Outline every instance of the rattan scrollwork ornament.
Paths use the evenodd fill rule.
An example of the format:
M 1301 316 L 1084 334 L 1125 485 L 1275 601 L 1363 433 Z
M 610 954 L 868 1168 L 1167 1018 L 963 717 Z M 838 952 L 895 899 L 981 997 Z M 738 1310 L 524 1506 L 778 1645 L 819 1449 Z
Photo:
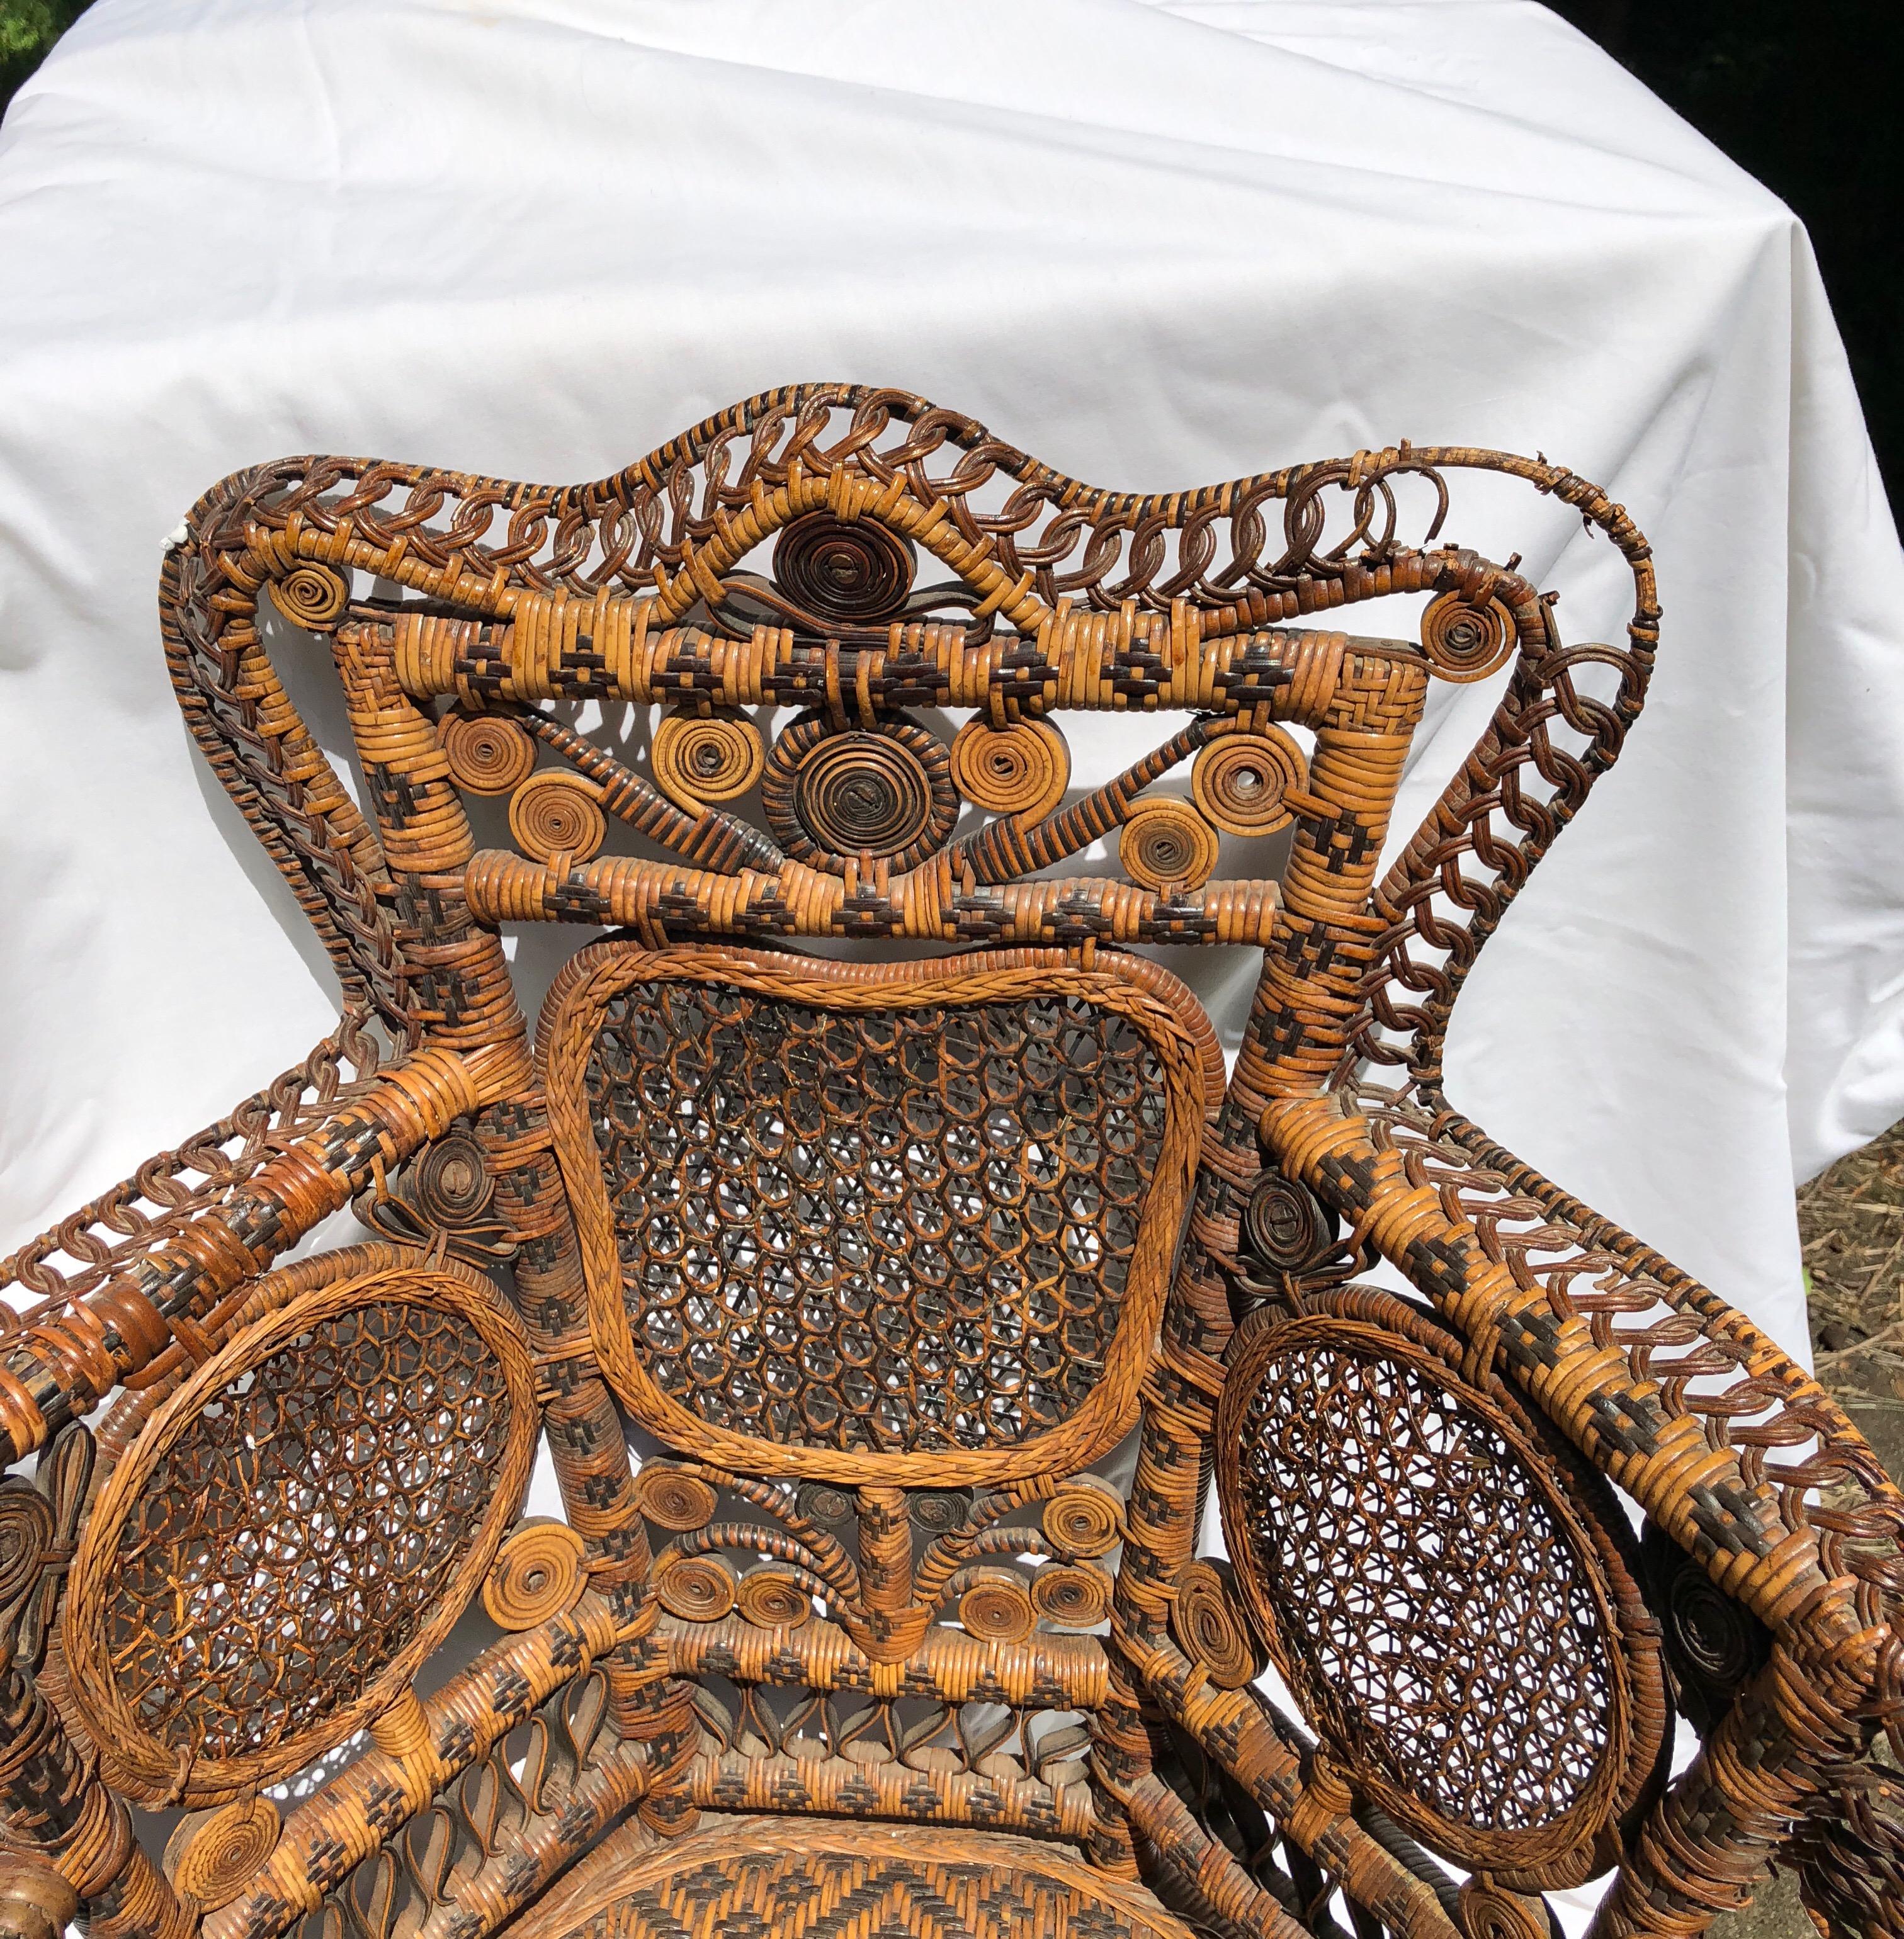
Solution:
M 272 584 L 272 597 L 281 614 L 292 624 L 313 631 L 331 629 L 343 613 L 349 597 L 348 585 L 340 574 L 321 565 L 306 562 L 295 566 Z
M 1018 1642 L 1029 1636 L 1037 1626 L 1037 1612 L 1028 1586 L 1013 1570 L 992 1567 L 975 1569 L 970 1584 L 960 1597 L 958 1606 L 958 1620 L 968 1633 L 988 1642 Z
M 239 1799 L 210 1810 L 186 1813 L 172 1831 L 166 1845 L 164 1868 L 175 1890 L 204 1911 L 215 1911 L 236 1899 L 269 1860 L 279 1841 L 282 1828 L 278 1808 L 270 1797 L 260 1796 Z
M 763 811 L 770 829 L 790 859 L 839 872 L 864 854 L 903 872 L 943 846 L 955 825 L 958 805 L 948 750 L 936 735 L 915 721 L 897 717 L 864 728 L 835 730 L 818 717 L 794 720 L 780 732 L 767 756 L 761 785 Z
M 452 711 L 440 723 L 439 733 L 452 779 L 465 791 L 485 797 L 510 795 L 529 778 L 536 763 L 535 737 L 519 722 L 504 714 Z
M 1504 665 L 1514 650 L 1516 633 L 1513 616 L 1497 598 L 1487 594 L 1472 599 L 1459 592 L 1449 591 L 1430 603 L 1421 620 L 1423 647 L 1440 677 L 1464 683 L 1486 678 Z
M 1118 843 L 1118 861 L 1123 872 L 1141 886 L 1160 893 L 1197 888 L 1209 878 L 1216 866 L 1219 847 L 1215 831 L 1194 807 L 1169 797 L 1152 797 L 1140 802 L 1129 812 L 1123 825 Z
M 1300 747 L 1285 730 L 1272 726 L 1255 731 L 1226 735 L 1206 745 L 1194 759 L 1191 775 L 1193 799 L 1205 819 L 1223 833 L 1242 838 L 1267 836 L 1288 826 L 1294 814 L 1285 797 L 1304 791 L 1308 766 Z
M 656 725 L 649 753 L 656 784 L 678 807 L 697 811 L 704 803 L 731 802 L 748 793 L 760 781 L 766 755 L 758 730 L 749 722 L 735 716 L 669 712 Z
M 739 1581 L 734 1566 L 720 1555 L 677 1551 L 663 1558 L 656 1573 L 661 1605 L 672 1615 L 686 1621 L 702 1623 L 714 1621 L 735 1608 Z
M 632 1491 L 634 1500 L 647 1519 L 662 1529 L 690 1533 L 706 1526 L 715 1511 L 717 1499 L 714 1489 L 703 1479 L 661 1461 L 644 1462 L 635 1478 Z
M 744 1618 L 757 1627 L 770 1630 L 795 1629 L 806 1624 L 813 1614 L 812 1595 L 791 1571 L 769 1563 L 751 1569 L 742 1577 L 734 1591 L 735 1607 Z
M 1055 1628 L 1090 1629 L 1104 1621 L 1110 1614 L 1113 1584 L 1108 1575 L 1088 1563 L 1051 1561 L 1037 1569 L 1030 1584 L 1031 1599 L 1039 1618 Z
M 1226 1563 L 1205 1560 L 1190 1563 L 1177 1578 L 1171 1626 L 1189 1656 L 1202 1667 L 1217 1688 L 1234 1690 L 1251 1685 L 1267 1667 L 1268 1654 L 1254 1638 L 1236 1595 L 1233 1573 Z
M 533 774 L 516 788 L 509 802 L 510 832 L 524 853 L 541 861 L 551 861 L 559 854 L 580 863 L 589 860 L 600 851 L 606 836 L 606 820 L 599 803 L 599 790 L 582 777 L 558 769 Z
M 1069 746 L 1056 723 L 1024 719 L 1000 727 L 978 718 L 961 726 L 950 745 L 951 778 L 959 794 L 980 808 L 1035 823 L 1059 805 L 1068 786 L 1071 769 Z
M 909 543 L 873 518 L 845 521 L 828 512 L 815 512 L 792 521 L 775 541 L 773 559 L 775 582 L 794 602 L 822 622 L 844 626 L 873 626 L 888 621 L 903 607 L 917 568 L 913 549 Z
M 519 1523 L 503 1542 L 481 1591 L 484 1610 L 501 1629 L 513 1631 L 535 1629 L 572 1606 L 586 1587 L 586 1553 L 583 1539 L 565 1523 L 549 1517 L 535 1517 Z

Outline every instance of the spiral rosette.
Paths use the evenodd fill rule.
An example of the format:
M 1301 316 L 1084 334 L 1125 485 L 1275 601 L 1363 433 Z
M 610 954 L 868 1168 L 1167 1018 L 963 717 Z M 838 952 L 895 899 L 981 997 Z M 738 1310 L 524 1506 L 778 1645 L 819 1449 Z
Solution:
M 840 874 L 864 855 L 903 872 L 943 847 L 955 825 L 958 803 L 946 745 L 920 724 L 900 717 L 870 728 L 832 732 L 818 718 L 807 716 L 791 723 L 776 738 L 762 781 L 762 805 L 769 828 L 790 858 Z
M 417 1208 L 430 1225 L 453 1228 L 468 1224 L 483 1213 L 494 1195 L 494 1183 L 481 1145 L 467 1131 L 452 1131 L 425 1148 L 412 1169 L 411 1183 Z
M 973 804 L 992 813 L 1016 815 L 1031 823 L 1042 819 L 1062 802 L 1070 779 L 1071 756 L 1065 737 L 1053 723 L 1022 720 L 999 729 L 976 718 L 961 728 L 950 746 L 951 776 L 958 793 Z
M 656 1581 L 661 1605 L 670 1614 L 686 1621 L 710 1623 L 728 1615 L 735 1607 L 739 1584 L 736 1569 L 724 1557 L 710 1554 L 677 1552 L 667 1555 L 656 1568 Z
M 289 622 L 312 631 L 329 629 L 342 616 L 348 601 L 349 589 L 342 577 L 327 567 L 312 562 L 304 562 L 292 568 L 283 577 L 272 583 L 272 597 L 280 613 Z
M 822 510 L 794 519 L 782 530 L 774 546 L 773 577 L 780 590 L 791 601 L 821 622 L 851 626 L 874 626 L 889 620 L 903 610 L 914 580 L 916 557 L 909 543 L 873 519 L 846 520 Z
M 114 1788 L 143 1801 L 207 1805 L 255 1794 L 381 1714 L 479 1591 L 526 1487 L 538 1428 L 534 1368 L 518 1323 L 490 1289 L 448 1272 L 404 1268 L 305 1293 L 239 1334 L 162 1403 L 102 1486 L 72 1564 L 62 1630 L 72 1703 Z
M 735 1591 L 735 1605 L 742 1618 L 757 1627 L 770 1629 L 792 1629 L 804 1624 L 813 1612 L 811 1594 L 789 1570 L 769 1563 L 752 1569 L 741 1578 Z
M 1288 825 L 1293 818 L 1285 795 L 1304 790 L 1306 784 L 1307 764 L 1300 747 L 1288 733 L 1272 726 L 1261 732 L 1226 734 L 1205 746 L 1196 757 L 1191 775 L 1193 798 L 1206 819 L 1225 833 L 1240 837 L 1266 836 Z
M 174 1829 L 165 1847 L 163 1867 L 175 1890 L 206 1911 L 218 1910 L 239 1896 L 269 1860 L 279 1841 L 281 1825 L 277 1808 L 268 1797 L 239 1800 L 209 1810 L 188 1813 Z
M 699 716 L 670 712 L 656 726 L 649 758 L 656 784 L 678 805 L 692 813 L 708 802 L 723 803 L 742 796 L 760 781 L 766 755 L 759 733 L 751 722 L 730 715 Z
M 1141 799 L 1129 813 L 1119 839 L 1118 860 L 1122 871 L 1135 884 L 1158 892 L 1198 887 L 1208 880 L 1215 867 L 1218 851 L 1217 836 L 1202 816 L 1187 803 L 1165 796 Z
M 586 1583 L 585 1550 L 581 1536 L 569 1525 L 553 1518 L 538 1517 L 519 1523 L 503 1543 L 482 1592 L 485 1611 L 500 1628 L 516 1632 L 535 1628 L 571 1606 L 580 1597 Z
M 1439 675 L 1452 681 L 1464 683 L 1484 679 L 1501 668 L 1515 648 L 1516 635 L 1513 616 L 1498 599 L 1489 598 L 1473 603 L 1452 591 L 1438 596 L 1424 610 L 1420 622 L 1423 649 Z
M 1095 1476 L 1083 1475 L 1060 1488 L 1047 1501 L 1042 1515 L 1042 1530 L 1062 1554 L 1070 1559 L 1095 1559 L 1109 1553 L 1124 1537 L 1123 1502 L 1112 1487 Z
M 1663 1616 L 1664 1642 L 1681 1711 L 1701 1731 L 1715 1728 L 1747 1683 L 1765 1665 L 1771 1654 L 1771 1633 L 1749 1609 L 1724 1594 L 1700 1564 L 1657 1524 L 1649 1521 L 1644 1532 L 1640 1553 L 1653 1606 Z
M 1022 1641 L 1034 1631 L 1037 1619 L 1031 1596 L 1018 1574 L 1007 1569 L 988 1566 L 973 1569 L 970 1583 L 961 1596 L 958 1606 L 958 1619 L 967 1633 L 984 1641 L 1013 1642 Z
M 675 1532 L 691 1532 L 705 1527 L 712 1518 L 717 1504 L 716 1490 L 704 1480 L 661 1462 L 644 1462 L 635 1477 L 634 1486 L 635 1502 L 647 1520 L 657 1527 Z
M 532 735 L 520 723 L 503 715 L 452 711 L 439 725 L 438 735 L 452 780 L 465 791 L 485 797 L 509 794 L 527 778 L 535 767 L 537 747 Z
M 510 804 L 509 818 L 511 835 L 525 854 L 544 863 L 565 853 L 576 862 L 586 862 L 599 852 L 606 836 L 606 820 L 592 785 L 580 776 L 553 769 L 534 775 L 516 789 Z
M 20 1475 L 0 1476 L 0 1615 L 4 1615 L 38 1582 L 55 1545 L 55 1520 L 47 1498 L 29 1481 Z
M 1031 1580 L 1031 1597 L 1037 1615 L 1046 1623 L 1059 1629 L 1090 1629 L 1108 1618 L 1111 1604 L 1111 1582 L 1104 1572 L 1088 1564 L 1053 1561 L 1041 1566 Z
M 1318 1264 L 1333 1246 L 1339 1221 L 1305 1185 L 1275 1170 L 1263 1173 L 1253 1188 L 1243 1212 L 1241 1234 L 1245 1262 L 1262 1265 L 1275 1272 L 1301 1274 Z
M 1172 1629 L 1187 1656 L 1202 1667 L 1217 1688 L 1236 1689 L 1252 1683 L 1266 1667 L 1267 1660 L 1250 1633 L 1235 1596 L 1232 1573 L 1226 1563 L 1205 1559 L 1189 1564 L 1178 1575 L 1171 1621 Z

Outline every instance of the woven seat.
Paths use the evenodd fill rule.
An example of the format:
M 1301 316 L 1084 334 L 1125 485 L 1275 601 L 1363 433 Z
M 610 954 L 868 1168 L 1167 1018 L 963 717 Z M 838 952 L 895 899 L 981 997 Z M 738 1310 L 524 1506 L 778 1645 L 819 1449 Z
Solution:
M 1033 1933 L 1052 1939 L 1187 1939 L 1190 1929 L 1139 1884 L 1109 1878 L 1065 1847 L 995 1832 L 952 1831 L 926 1837 L 915 1828 L 888 1825 L 791 1822 L 785 1819 L 708 1816 L 694 1833 L 665 1842 L 641 1830 L 611 1840 L 577 1868 L 577 1876 L 511 1928 L 511 1939 L 712 1939 L 712 1934 L 800 1934 L 806 1939 L 1015 1939 Z
M 1548 1892 L 1605 1880 L 1595 1934 L 1690 1939 L 1782 1862 L 1826 1929 L 1898 1934 L 1904 1819 L 1878 1739 L 1904 1746 L 1904 1500 L 1829 1396 L 1739 1313 L 1496 1143 L 1446 1094 L 1441 1047 L 1475 957 L 1625 743 L 1659 638 L 1649 549 L 1622 508 L 1546 460 L 1406 446 L 1155 498 L 1090 489 L 915 397 L 815 385 L 750 399 L 607 479 L 559 491 L 367 460 L 297 458 L 228 478 L 193 508 L 160 587 L 167 661 L 192 733 L 331 953 L 346 1002 L 337 1033 L 223 1119 L 0 1262 L 25 1310 L 0 1347 L 0 1420 L 17 1463 L 0 1487 L 0 1932 L 187 1939 L 1111 1935 L 1549 1939 Z M 1519 566 L 1439 541 L 1453 493 L 1476 470 L 1560 499 L 1619 556 L 1634 599 L 1621 640 L 1575 644 Z M 1433 682 L 1499 679 L 1490 725 L 1412 836 L 1389 821 Z M 1234 1058 L 1156 946 L 1251 950 L 1261 968 Z M 294 653 L 335 675 L 354 742 L 346 775 L 307 731 L 276 661 Z M 508 933 L 584 930 L 545 993 L 528 988 Z M 1120 766 L 1074 774 L 1065 716 L 1116 715 Z M 1413 597 L 1416 638 L 1342 631 L 1351 607 Z M 376 1236 L 286 1262 L 301 1239 L 349 1207 Z

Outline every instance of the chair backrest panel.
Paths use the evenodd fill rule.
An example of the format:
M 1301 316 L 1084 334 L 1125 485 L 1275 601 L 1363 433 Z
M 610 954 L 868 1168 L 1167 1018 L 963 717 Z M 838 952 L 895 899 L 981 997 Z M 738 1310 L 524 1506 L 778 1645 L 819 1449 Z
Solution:
M 707 1448 L 752 1471 L 934 1486 L 1062 1473 L 1103 1453 L 1131 1425 L 1194 1173 L 1205 1113 L 1222 1093 L 1222 1065 L 1200 1007 L 1174 977 L 1104 954 L 1089 969 L 1060 951 L 973 954 L 907 965 L 848 965 L 796 955 L 608 944 L 584 951 L 561 975 L 545 1007 L 540 1041 L 553 1131 L 580 1231 L 596 1351 L 636 1417 L 673 1447 Z

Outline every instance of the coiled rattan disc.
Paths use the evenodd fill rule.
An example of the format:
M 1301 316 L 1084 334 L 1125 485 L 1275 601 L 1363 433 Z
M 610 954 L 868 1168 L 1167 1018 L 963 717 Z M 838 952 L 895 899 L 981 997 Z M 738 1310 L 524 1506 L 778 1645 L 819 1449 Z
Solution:
M 691 811 L 708 802 L 724 802 L 745 795 L 760 779 L 766 756 L 759 732 L 750 722 L 730 715 L 705 717 L 670 713 L 656 726 L 649 758 L 656 784 L 676 804 Z
M 330 627 L 343 613 L 349 598 L 348 586 L 341 575 L 318 563 L 306 562 L 297 565 L 272 586 L 272 597 L 280 613 L 291 622 L 312 630 Z
M 1223 832 L 1239 837 L 1262 836 L 1275 832 L 1290 823 L 1293 811 L 1285 804 L 1285 793 L 1304 788 L 1308 769 L 1301 749 L 1290 735 L 1273 726 L 1261 732 L 1226 735 L 1201 750 L 1192 767 L 1193 798 L 1206 819 Z
M 790 858 L 840 873 L 864 855 L 903 872 L 943 846 L 955 826 L 958 805 L 946 744 L 915 721 L 893 718 L 871 727 L 833 732 L 819 719 L 809 717 L 793 722 L 778 735 L 762 778 L 762 806 L 769 829 Z
M 1208 880 L 1216 865 L 1219 847 L 1216 833 L 1203 817 L 1187 804 L 1166 796 L 1141 800 L 1130 811 L 1120 837 L 1117 859 L 1123 872 L 1138 886 L 1159 892 L 1174 888 L 1196 888 Z
M 270 1858 L 279 1839 L 281 1824 L 278 1810 L 270 1798 L 260 1797 L 239 1800 L 209 1810 L 187 1814 L 174 1829 L 165 1846 L 163 1867 L 175 1889 L 207 1912 L 221 1908 L 239 1895 Z
M 499 1627 L 515 1632 L 534 1628 L 571 1607 L 580 1598 L 586 1584 L 586 1554 L 582 1537 L 568 1524 L 540 1516 L 519 1523 L 504 1542 L 482 1591 L 485 1610 Z
M 1472 604 L 1456 592 L 1448 592 L 1433 600 L 1422 614 L 1421 636 L 1424 650 L 1441 677 L 1463 684 L 1485 678 L 1502 666 L 1514 650 L 1517 639 L 1512 616 L 1497 599 Z
M 1041 819 L 1062 801 L 1070 780 L 1071 762 L 1069 747 L 1060 729 L 1048 721 L 1022 720 L 997 729 L 981 718 L 961 726 L 950 746 L 952 778 L 959 793 L 974 805 L 993 813 L 1016 814 L 1031 821 Z
M 532 734 L 519 722 L 501 714 L 469 714 L 458 711 L 446 715 L 439 725 L 438 735 L 454 781 L 465 791 L 487 797 L 508 794 L 526 779 L 535 767 L 537 747 Z
M 546 863 L 565 853 L 577 862 L 586 862 L 600 851 L 606 835 L 606 821 L 593 787 L 579 775 L 552 769 L 535 775 L 516 789 L 510 804 L 509 817 L 511 835 L 526 855 Z

